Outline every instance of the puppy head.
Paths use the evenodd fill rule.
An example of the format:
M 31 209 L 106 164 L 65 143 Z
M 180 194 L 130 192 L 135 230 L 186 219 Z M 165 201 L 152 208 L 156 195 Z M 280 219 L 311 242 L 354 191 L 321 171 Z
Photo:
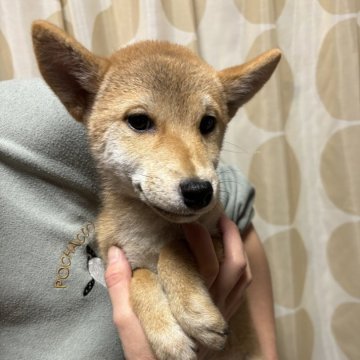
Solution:
M 104 181 L 105 190 L 142 200 L 156 212 L 171 222 L 191 222 L 214 207 L 217 201 L 218 182 L 215 170 L 217 165 L 222 142 L 227 123 L 235 114 L 238 108 L 250 99 L 270 77 L 280 59 L 280 51 L 276 49 L 270 51 L 243 65 L 234 67 L 218 72 L 204 62 L 186 48 L 165 42 L 148 41 L 135 44 L 120 50 L 107 59 L 95 56 L 73 39 L 51 24 L 41 21 L 33 24 L 33 43 L 40 70 L 45 80 L 75 119 L 85 123 L 88 130 L 91 148 Z

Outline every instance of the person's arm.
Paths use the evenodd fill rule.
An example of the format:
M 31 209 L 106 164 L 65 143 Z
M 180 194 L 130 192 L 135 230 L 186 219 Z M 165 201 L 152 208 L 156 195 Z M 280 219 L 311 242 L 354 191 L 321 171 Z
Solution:
M 270 272 L 266 256 L 260 240 L 252 224 L 244 236 L 243 240 L 245 249 L 252 272 L 252 283 L 247 289 L 249 309 L 259 341 L 259 342 L 265 360 L 278 360 L 276 344 L 275 329 L 275 323 Z
M 210 235 L 200 228 L 192 224 L 186 225 L 189 230 L 185 231 L 192 250 L 196 259 L 201 273 L 206 275 L 205 279 L 211 294 L 216 304 L 228 321 L 238 309 L 246 289 L 249 309 L 258 338 L 264 360 L 278 360 L 276 344 L 274 309 L 270 272 L 266 256 L 260 240 L 252 224 L 251 224 L 242 238 L 237 225 L 226 216 L 222 216 L 219 225 L 223 236 L 224 252 L 224 261 L 220 264 L 213 259 L 216 258 Z

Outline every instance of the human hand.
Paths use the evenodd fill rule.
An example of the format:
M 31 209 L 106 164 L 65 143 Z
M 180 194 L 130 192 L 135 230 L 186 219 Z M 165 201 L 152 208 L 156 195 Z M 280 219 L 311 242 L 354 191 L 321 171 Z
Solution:
M 201 224 L 184 224 L 183 228 L 188 242 L 197 262 L 199 270 L 202 275 L 215 303 L 228 321 L 239 307 L 244 291 L 251 281 L 251 274 L 237 225 L 223 215 L 219 223 L 223 238 L 224 250 L 224 260 L 219 264 L 211 238 L 207 230 Z M 113 308 L 113 318 L 121 340 L 126 359 L 130 360 L 135 359 L 154 360 L 155 358 L 139 321 L 137 317 L 131 308 L 129 297 L 131 274 L 131 268 L 123 252 L 118 247 L 111 247 L 108 256 L 109 261 L 105 276 L 108 289 Z M 200 359 L 206 352 L 202 349 L 199 355 Z
M 128 360 L 140 359 L 145 360 L 155 360 L 155 357 L 148 342 L 138 318 L 133 311 L 130 304 L 130 285 L 132 273 L 131 268 L 123 252 L 117 247 L 114 246 L 110 248 L 108 255 L 108 265 L 105 274 L 105 278 L 113 308 L 113 320 L 118 331 L 121 340 L 125 358 Z
M 187 240 L 198 264 L 199 271 L 203 277 L 206 284 L 215 303 L 222 313 L 226 320 L 230 319 L 238 309 L 241 303 L 245 290 L 251 282 L 252 276 L 247 257 L 237 225 L 229 219 L 226 215 L 222 215 L 219 221 L 219 225 L 222 235 L 222 239 L 224 250 L 224 259 L 220 262 L 218 261 L 212 239 L 206 228 L 197 223 L 188 224 L 184 224 L 183 227 Z

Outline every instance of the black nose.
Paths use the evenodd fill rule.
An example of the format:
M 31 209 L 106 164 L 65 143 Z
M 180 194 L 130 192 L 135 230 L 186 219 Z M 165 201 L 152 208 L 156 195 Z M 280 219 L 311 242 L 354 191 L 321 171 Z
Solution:
M 213 194 L 213 187 L 209 181 L 202 181 L 191 179 L 180 183 L 180 188 L 184 203 L 188 207 L 195 210 L 203 208 L 207 206 L 210 202 L 212 198 Z

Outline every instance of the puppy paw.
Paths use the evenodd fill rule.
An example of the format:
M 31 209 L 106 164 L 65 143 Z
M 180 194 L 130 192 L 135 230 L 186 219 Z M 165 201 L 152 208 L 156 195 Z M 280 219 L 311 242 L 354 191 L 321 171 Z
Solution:
M 227 325 L 219 310 L 214 304 L 200 274 L 198 272 L 194 261 L 191 254 L 187 248 L 182 242 L 171 242 L 162 249 L 160 255 L 158 265 L 158 278 L 165 293 L 173 316 L 187 335 L 208 348 L 216 350 L 220 350 L 224 348 L 227 339 L 228 329 Z
M 134 272 L 131 284 L 131 288 L 130 297 L 132 306 L 139 319 L 146 334 L 148 340 L 158 360 L 196 360 L 197 356 L 197 347 L 195 343 L 183 330 L 174 317 L 169 306 L 168 301 L 159 283 L 155 274 L 145 269 L 139 269 Z
M 148 334 L 148 339 L 155 354 L 158 360 L 196 360 L 198 348 L 194 341 L 189 338 L 183 331 L 177 323 L 173 323 L 170 328 L 168 327 L 162 331 L 156 332 L 152 332 Z
M 228 334 L 228 327 L 226 322 L 218 309 L 212 302 L 210 298 L 207 294 L 198 293 L 189 295 L 187 298 L 178 299 L 182 302 L 176 306 L 171 306 L 174 317 L 176 318 L 181 327 L 188 335 L 207 347 L 211 349 L 218 350 L 224 349 Z

